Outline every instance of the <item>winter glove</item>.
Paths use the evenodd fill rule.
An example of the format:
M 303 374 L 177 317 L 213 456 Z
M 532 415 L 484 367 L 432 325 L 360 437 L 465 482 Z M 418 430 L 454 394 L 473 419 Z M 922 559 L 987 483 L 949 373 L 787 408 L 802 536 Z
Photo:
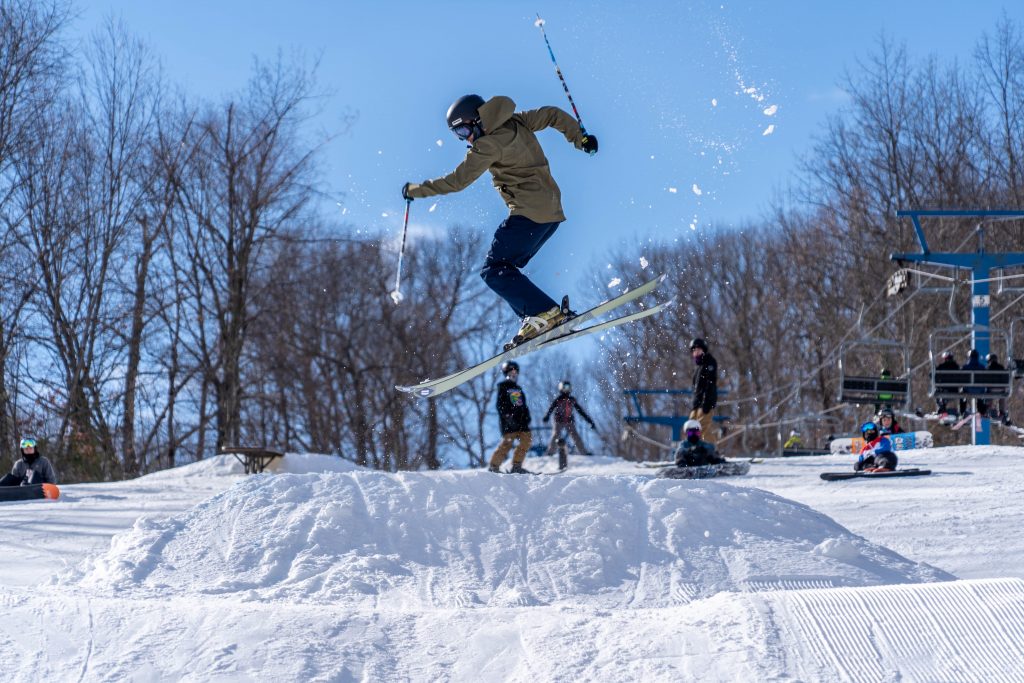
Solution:
M 542 422 L 547 423 L 550 421 L 550 416 L 546 416 L 542 418 Z
M 402 190 L 402 195 L 403 199 L 410 201 L 415 198 L 409 194 L 411 191 L 415 191 L 419 189 L 421 185 L 414 183 L 407 182 L 403 185 Z
M 598 149 L 598 139 L 592 134 L 585 134 L 582 139 L 582 150 L 591 155 L 597 154 Z

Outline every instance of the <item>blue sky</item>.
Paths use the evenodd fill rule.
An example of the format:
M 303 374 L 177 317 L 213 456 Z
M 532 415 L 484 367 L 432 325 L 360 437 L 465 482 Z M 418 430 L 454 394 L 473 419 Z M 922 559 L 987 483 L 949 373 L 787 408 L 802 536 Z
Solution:
M 84 36 L 109 16 L 118 17 L 159 55 L 168 78 L 193 94 L 212 98 L 241 89 L 248 78 L 254 55 L 265 59 L 298 48 L 311 59 L 319 56 L 318 84 L 333 91 L 317 124 L 337 132 L 348 113 L 359 114 L 355 125 L 329 143 L 323 154 L 325 209 L 339 221 L 339 232 L 366 230 L 400 234 L 402 213 L 401 184 L 447 173 L 464 157 L 464 148 L 444 127 L 444 113 L 453 99 L 468 92 L 509 95 L 524 109 L 551 103 L 569 108 L 534 20 L 538 11 L 587 128 L 599 137 L 602 151 L 593 159 L 573 149 L 554 131 L 540 134 L 563 194 L 568 220 L 531 265 L 531 275 L 553 295 L 574 291 L 608 252 L 644 239 L 687 239 L 715 225 L 732 225 L 758 216 L 784 187 L 828 115 L 843 105 L 842 74 L 868 55 L 882 32 L 907 45 L 912 55 L 967 60 L 982 31 L 992 32 L 1003 10 L 1017 22 L 1024 20 L 1022 4 L 983 0 L 971 2 L 880 1 L 708 2 L 366 2 L 295 0 L 288 2 L 95 0 L 80 4 L 74 32 Z M 463 194 L 413 203 L 412 221 L 418 232 L 442 236 L 451 224 L 462 223 L 490 234 L 507 212 L 485 177 Z

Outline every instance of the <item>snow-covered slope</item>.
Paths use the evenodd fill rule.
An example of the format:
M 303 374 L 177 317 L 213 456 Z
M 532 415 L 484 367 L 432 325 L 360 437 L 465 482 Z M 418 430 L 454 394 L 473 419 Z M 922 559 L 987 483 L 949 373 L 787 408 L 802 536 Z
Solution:
M 654 479 L 654 473 L 611 458 L 574 458 L 568 475 L 530 477 L 468 472 L 386 474 L 358 470 L 333 458 L 287 455 L 274 475 L 244 477 L 224 458 L 125 483 L 65 487 L 61 501 L 0 504 L 11 525 L 0 541 L 0 577 L 10 587 L 0 598 L 0 648 L 21 653 L 3 671 L 11 680 L 560 680 L 816 680 L 1024 680 L 1024 584 L 1018 559 L 1020 515 L 1007 491 L 1024 483 L 1024 449 L 957 448 L 907 453 L 904 462 L 932 466 L 932 477 L 872 482 L 826 483 L 816 479 L 818 471 L 849 467 L 843 458 L 778 460 L 756 465 L 748 477 L 698 482 Z
M 862 586 L 953 579 L 948 573 L 912 562 L 856 536 L 812 509 L 757 489 L 738 489 L 728 484 L 617 476 L 541 477 L 497 477 L 487 472 L 395 475 L 365 472 L 348 474 L 253 476 L 179 517 L 138 522 L 131 532 L 116 537 L 110 549 L 80 576 L 68 577 L 64 583 L 125 596 L 242 594 L 251 599 L 402 609 L 447 607 L 593 604 L 604 607 L 662 607 L 721 592 L 804 587 Z

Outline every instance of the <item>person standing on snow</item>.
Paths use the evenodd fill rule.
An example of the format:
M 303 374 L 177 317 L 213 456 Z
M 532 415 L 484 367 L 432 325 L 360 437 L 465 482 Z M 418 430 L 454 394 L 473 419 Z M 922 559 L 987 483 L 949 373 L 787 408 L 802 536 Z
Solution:
M 699 421 L 705 439 L 711 443 L 712 413 L 717 404 L 717 361 L 709 352 L 709 346 L 703 338 L 696 338 L 691 341 L 690 349 L 693 360 L 697 367 L 694 373 L 692 382 L 693 390 L 692 409 L 689 418 Z
M 47 483 L 56 484 L 56 475 L 53 467 L 49 460 L 38 451 L 36 439 L 29 437 L 20 440 L 20 457 L 15 463 L 11 472 L 0 478 L 0 486 L 9 486 L 32 485 Z
M 512 466 L 509 472 L 520 474 L 528 473 L 522 465 L 532 444 L 532 436 L 530 430 L 530 413 L 523 390 L 517 383 L 520 367 L 513 361 L 505 361 L 501 366 L 505 379 L 497 385 L 497 409 L 502 439 L 490 458 L 489 472 L 501 473 L 500 467 L 510 450 L 515 446 Z
M 562 208 L 560 190 L 550 172 L 549 165 L 535 133 L 552 126 L 577 148 L 593 155 L 599 150 L 596 136 L 584 135 L 576 120 L 562 109 L 551 106 L 516 113 L 514 101 L 502 95 L 485 101 L 479 95 L 466 95 L 455 101 L 447 112 L 447 125 L 458 138 L 470 144 L 464 161 L 451 173 L 443 177 L 418 183 L 405 183 L 401 195 L 407 200 L 457 192 L 466 188 L 486 171 L 490 171 L 493 183 L 511 213 L 498 227 L 480 274 L 485 283 L 508 303 L 522 320 L 522 325 L 507 347 L 526 341 L 565 321 L 568 315 L 554 300 L 530 281 L 521 271 L 565 219 Z
M 575 426 L 574 411 L 578 411 L 580 415 L 594 430 L 597 426 L 571 394 L 571 384 L 567 379 L 558 384 L 559 393 L 552 402 L 547 412 L 543 418 L 543 422 L 548 422 L 554 413 L 555 425 L 545 456 L 554 453 L 559 440 L 568 436 L 572 438 L 578 453 L 589 455 L 579 434 Z
M 858 461 L 854 466 L 855 471 L 877 472 L 882 471 L 891 471 L 897 468 L 898 459 L 893 450 L 892 443 L 885 434 L 881 433 L 876 423 L 869 421 L 860 426 L 864 444 L 859 455 Z

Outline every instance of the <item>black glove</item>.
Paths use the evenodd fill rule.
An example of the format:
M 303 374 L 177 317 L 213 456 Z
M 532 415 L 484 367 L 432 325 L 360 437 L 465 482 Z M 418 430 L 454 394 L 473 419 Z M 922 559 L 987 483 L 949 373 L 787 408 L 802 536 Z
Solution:
M 591 155 L 597 154 L 598 149 L 598 139 L 592 134 L 585 134 L 582 139 L 582 150 Z
M 550 416 L 546 416 L 542 418 L 542 422 L 546 423 L 550 421 Z
M 415 198 L 409 195 L 409 190 L 420 187 L 418 184 L 408 182 L 403 185 L 402 190 L 402 198 L 408 201 L 411 201 Z

